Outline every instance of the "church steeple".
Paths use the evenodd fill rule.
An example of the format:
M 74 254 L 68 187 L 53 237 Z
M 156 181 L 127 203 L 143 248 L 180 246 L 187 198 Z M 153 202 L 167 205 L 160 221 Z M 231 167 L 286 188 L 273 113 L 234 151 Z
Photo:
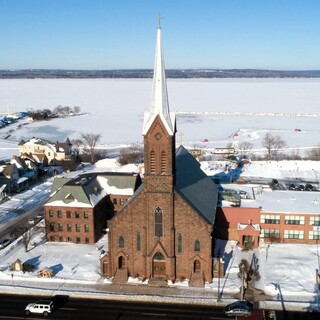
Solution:
M 150 128 L 150 127 L 157 115 L 159 115 L 169 135 L 174 135 L 175 131 L 175 115 L 169 111 L 169 106 L 165 73 L 165 67 L 162 46 L 161 32 L 160 19 L 159 15 L 159 24 L 157 30 L 157 37 L 155 59 L 153 79 L 152 96 L 150 110 L 149 112 L 145 112 L 144 120 L 143 133 L 144 136 Z

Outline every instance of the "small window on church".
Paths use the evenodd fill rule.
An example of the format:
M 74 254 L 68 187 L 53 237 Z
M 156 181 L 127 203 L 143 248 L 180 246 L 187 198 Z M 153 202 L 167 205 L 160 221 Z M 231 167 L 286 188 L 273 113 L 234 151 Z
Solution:
M 119 239 L 119 248 L 124 248 L 124 240 L 123 236 L 120 236 Z
M 150 173 L 155 174 L 156 172 L 156 155 L 154 150 L 152 150 L 150 156 Z
M 136 249 L 137 251 L 141 251 L 141 237 L 140 232 L 137 232 L 136 239 Z
M 161 153 L 161 174 L 167 173 L 166 172 L 166 152 L 163 150 Z
M 200 242 L 198 239 L 195 241 L 195 245 L 194 250 L 199 252 L 200 250 Z
M 155 222 L 155 236 L 160 237 L 164 236 L 163 235 L 163 220 L 162 211 L 160 207 L 156 207 L 154 212 Z
M 182 253 L 182 236 L 180 232 L 178 235 L 178 245 L 177 249 L 178 253 Z

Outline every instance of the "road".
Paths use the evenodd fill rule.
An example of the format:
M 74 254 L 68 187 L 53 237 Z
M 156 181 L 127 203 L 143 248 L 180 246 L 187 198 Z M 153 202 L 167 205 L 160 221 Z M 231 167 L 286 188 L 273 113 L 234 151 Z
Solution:
M 8 222 L 0 228 L 0 238 L 11 238 L 13 233 L 15 229 L 17 232 L 15 236 L 16 237 L 20 236 L 23 232 L 23 230 L 25 230 L 30 228 L 34 225 L 28 223 L 28 219 L 31 217 L 37 217 L 35 216 L 40 215 L 44 216 L 44 212 L 43 208 L 41 203 L 41 205 L 38 205 L 33 208 L 29 209 L 17 209 L 13 211 L 17 214 L 16 218 Z M 20 235 L 18 231 L 21 230 L 21 234 Z M 18 228 L 19 230 L 17 230 L 17 226 Z
M 156 320 L 186 320 L 190 319 L 205 320 L 212 320 L 233 319 L 225 315 L 222 308 L 215 308 L 207 306 L 174 305 L 149 303 L 135 303 L 119 302 L 103 300 L 77 299 L 72 299 L 67 296 L 56 296 L 48 299 L 53 300 L 57 308 L 49 317 L 51 319 L 61 319 L 66 320 L 70 319 L 77 320 L 87 319 L 102 320 Z M 26 305 L 39 299 L 40 297 L 24 296 L 0 295 L 0 319 L 12 320 L 25 319 L 46 319 L 42 316 L 36 315 L 25 316 L 24 309 Z

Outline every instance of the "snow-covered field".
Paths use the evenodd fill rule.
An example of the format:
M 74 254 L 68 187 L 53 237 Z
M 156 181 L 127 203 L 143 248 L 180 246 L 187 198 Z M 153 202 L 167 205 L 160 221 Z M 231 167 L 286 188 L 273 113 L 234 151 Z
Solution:
M 267 132 L 281 136 L 292 150 L 298 150 L 302 153 L 320 143 L 319 133 L 320 101 L 320 79 L 173 79 L 168 79 L 168 89 L 170 109 L 177 113 L 177 124 L 178 130 L 177 143 L 180 143 L 180 131 L 183 135 L 182 142 L 186 147 L 198 146 L 207 148 L 224 147 L 231 142 L 250 141 L 258 153 L 264 151 L 260 140 Z M 115 147 L 142 142 L 142 124 L 144 111 L 149 109 L 151 97 L 152 79 L 45 79 L 0 80 L 0 112 L 23 111 L 33 109 L 53 108 L 59 105 L 66 106 L 79 106 L 86 115 L 30 124 L 8 133 L 10 126 L 0 130 L 0 139 L 10 135 L 8 139 L 0 143 L 0 158 L 9 154 L 17 153 L 17 144 L 21 138 L 27 139 L 35 136 L 52 140 L 64 140 L 67 136 L 72 139 L 78 136 L 82 132 L 98 133 L 102 135 L 101 144 L 106 147 Z M 204 143 L 204 138 L 209 141 Z

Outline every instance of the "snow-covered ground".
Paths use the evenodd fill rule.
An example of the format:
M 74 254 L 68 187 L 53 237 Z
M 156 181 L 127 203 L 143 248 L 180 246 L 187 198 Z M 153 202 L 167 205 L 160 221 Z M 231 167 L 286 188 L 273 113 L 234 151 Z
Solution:
M 107 243 L 105 236 L 95 245 L 60 243 L 48 243 L 44 241 L 44 230 L 40 227 L 36 236 L 32 238 L 27 253 L 19 240 L 0 252 L 0 291 L 12 293 L 33 286 L 37 281 L 37 287 L 46 290 L 54 288 L 57 290 L 67 284 L 69 289 L 83 287 L 87 287 L 89 292 L 95 292 L 93 284 L 111 284 L 110 279 L 104 279 L 100 277 L 100 269 L 99 258 L 102 251 L 106 249 Z M 316 271 L 319 267 L 319 245 L 275 244 L 263 247 L 258 250 L 244 252 L 236 248 L 233 242 L 227 243 L 225 255 L 231 260 L 226 270 L 226 277 L 220 280 L 220 288 L 224 298 L 231 297 L 240 291 L 241 281 L 239 277 L 239 264 L 242 259 L 246 259 L 250 264 L 253 258 L 255 262 L 255 268 L 259 270 L 261 279 L 255 283 L 255 287 L 262 290 L 269 296 L 268 300 L 275 300 L 268 304 L 269 308 L 281 309 L 280 302 L 288 305 L 294 300 L 296 305 L 286 309 L 309 311 L 317 308 L 318 294 L 319 294 L 316 283 Z M 18 259 L 36 266 L 33 272 L 12 271 L 9 266 Z M 38 278 L 37 272 L 46 267 L 53 270 L 53 279 Z M 212 292 L 213 297 L 217 295 L 218 279 L 214 279 L 213 283 L 206 283 L 206 289 Z M 187 282 L 171 284 L 171 286 L 185 287 Z M 140 279 L 129 279 L 130 282 L 143 284 Z
M 281 136 L 293 150 L 299 149 L 301 153 L 319 143 L 319 132 L 320 79 L 251 79 L 169 80 L 168 87 L 171 110 L 177 112 L 178 142 L 181 131 L 183 135 L 183 144 L 190 147 L 198 146 L 207 148 L 224 147 L 230 142 L 249 141 L 253 143 L 256 150 L 262 150 L 261 139 L 266 132 Z M 33 80 L 0 80 L 0 111 L 23 111 L 30 108 L 34 109 L 53 108 L 59 105 L 79 106 L 86 115 L 29 124 L 18 127 L 22 122 L 0 129 L 0 139 L 8 138 L 0 142 L 0 158 L 17 154 L 17 144 L 21 138 L 27 139 L 33 136 L 54 140 L 64 140 L 67 136 L 72 139 L 82 132 L 102 133 L 101 145 L 108 147 L 119 147 L 142 142 L 142 129 L 143 111 L 149 108 L 151 93 L 151 79 L 112 80 L 108 79 L 90 80 L 51 80 L 35 79 Z M 320 269 L 318 245 L 273 244 L 255 252 L 248 253 L 228 247 L 227 253 L 233 257 L 228 274 L 222 285 L 224 292 L 234 293 L 239 291 L 240 281 L 237 275 L 239 261 L 245 257 L 250 259 L 254 253 L 258 259 L 260 273 L 262 277 L 256 285 L 267 293 L 278 299 L 316 301 L 315 272 Z M 84 245 L 49 243 L 43 242 L 43 231 L 39 230 L 39 235 L 32 240 L 34 245 L 27 253 L 21 244 L 15 243 L 0 252 L 0 286 L 3 281 L 26 281 L 37 278 L 37 270 L 50 266 L 54 271 L 54 278 L 45 281 L 71 280 L 83 283 L 99 281 L 99 255 L 107 244 L 104 239 L 94 245 Z M 274 162 L 262 164 L 253 163 L 240 174 L 249 177 L 255 176 L 280 179 L 301 177 L 314 179 L 314 183 L 319 183 L 319 166 L 317 162 Z M 43 201 L 39 196 L 48 196 L 50 192 L 50 181 L 41 189 L 32 189 L 13 198 L 1 206 L 2 215 L 0 221 L 3 224 L 13 217 L 10 212 L 31 202 Z M 15 273 L 12 279 L 12 271 L 7 267 L 18 258 L 24 262 L 35 262 L 38 268 L 31 274 Z M 202 168 L 211 175 L 223 170 L 224 164 L 205 163 Z M 109 170 L 122 170 L 110 162 L 107 166 Z M 207 284 L 208 289 L 217 290 L 217 280 L 212 284 Z M 98 165 L 94 170 L 100 170 L 104 167 Z
M 220 286 L 224 297 L 230 297 L 239 292 L 241 282 L 238 276 L 239 270 L 239 264 L 242 259 L 246 259 L 250 264 L 253 259 L 255 263 L 255 268 L 259 270 L 261 279 L 255 283 L 256 288 L 263 290 L 267 295 L 271 296 L 274 300 L 265 306 L 274 309 L 281 308 L 281 303 L 287 303 L 289 308 L 296 310 L 305 310 L 316 307 L 319 293 L 316 284 L 316 271 L 320 269 L 320 249 L 319 244 L 312 245 L 292 244 L 279 244 L 263 245 L 259 250 L 249 251 L 242 251 L 236 247 L 235 243 L 229 242 L 225 247 L 225 261 L 230 262 L 226 267 L 226 278 L 221 280 Z M 43 222 L 39 224 L 26 252 L 20 238 L 8 247 L 0 251 L 0 286 L 1 290 L 13 292 L 10 283 L 19 284 L 26 288 L 35 280 L 39 288 L 58 287 L 66 282 L 70 287 L 88 286 L 96 283 L 108 285 L 111 279 L 101 279 L 99 259 L 101 253 L 107 250 L 107 241 L 105 236 L 97 243 L 93 245 L 61 243 L 49 243 L 45 242 Z M 38 203 L 42 201 L 44 195 L 49 196 L 51 182 L 47 181 L 42 187 L 38 186 L 14 197 L 4 204 L 8 210 L 29 205 L 28 199 Z M 264 168 L 271 167 L 272 173 L 275 167 L 280 167 L 281 171 L 277 170 L 277 178 L 284 177 L 299 167 L 299 173 L 307 177 L 312 168 L 318 169 L 317 163 L 281 161 L 264 163 Z M 105 170 L 122 171 L 126 168 L 120 168 L 113 158 L 98 162 L 96 166 L 91 167 L 87 165 L 84 170 L 101 171 Z M 13 272 L 9 266 L 18 259 L 36 265 L 36 269 L 32 273 Z M 37 272 L 46 267 L 51 268 L 54 275 L 52 279 L 41 279 L 37 278 Z M 261 171 L 260 164 L 253 162 L 245 172 L 254 175 Z M 218 280 L 214 278 L 213 283 L 207 283 L 206 287 L 213 295 L 217 295 Z M 302 203 L 304 195 L 309 196 L 311 192 L 299 192 Z M 186 282 L 171 284 L 180 287 L 186 286 Z M 219 168 L 226 167 L 218 162 L 212 167 Z M 141 279 L 129 279 L 133 283 L 141 283 Z M 209 163 L 203 163 L 202 167 L 207 168 Z M 291 301 L 295 301 L 295 305 L 289 306 Z M 268 168 L 263 172 L 268 176 Z M 128 171 L 136 168 L 129 166 Z M 8 220 L 10 215 L 4 215 Z M 5 223 L 5 218 L 0 222 Z M 224 247 L 225 243 L 219 244 Z
M 263 152 L 261 141 L 266 132 L 280 136 L 287 142 L 287 147 L 294 151 L 299 150 L 300 154 L 320 143 L 319 134 L 320 79 L 168 79 L 168 89 L 170 109 L 177 113 L 177 124 L 178 128 L 177 143 L 180 143 L 180 131 L 183 135 L 182 142 L 187 148 L 195 146 L 209 148 L 224 147 L 229 143 L 238 143 L 242 141 L 250 141 L 257 152 Z M 28 139 L 34 136 L 52 140 L 65 140 L 67 136 L 71 139 L 79 136 L 82 131 L 102 134 L 101 146 L 109 148 L 129 145 L 135 143 L 142 143 L 142 131 L 143 113 L 150 108 L 152 79 L 19 79 L 17 80 L 0 80 L 0 112 L 34 110 L 48 108 L 52 109 L 57 106 L 79 106 L 86 115 L 52 120 L 48 122 L 41 122 L 20 126 L 19 130 L 12 130 L 13 125 L 0 129 L 0 139 L 8 138 L 0 142 L 0 158 L 17 153 L 17 144 L 21 138 Z

